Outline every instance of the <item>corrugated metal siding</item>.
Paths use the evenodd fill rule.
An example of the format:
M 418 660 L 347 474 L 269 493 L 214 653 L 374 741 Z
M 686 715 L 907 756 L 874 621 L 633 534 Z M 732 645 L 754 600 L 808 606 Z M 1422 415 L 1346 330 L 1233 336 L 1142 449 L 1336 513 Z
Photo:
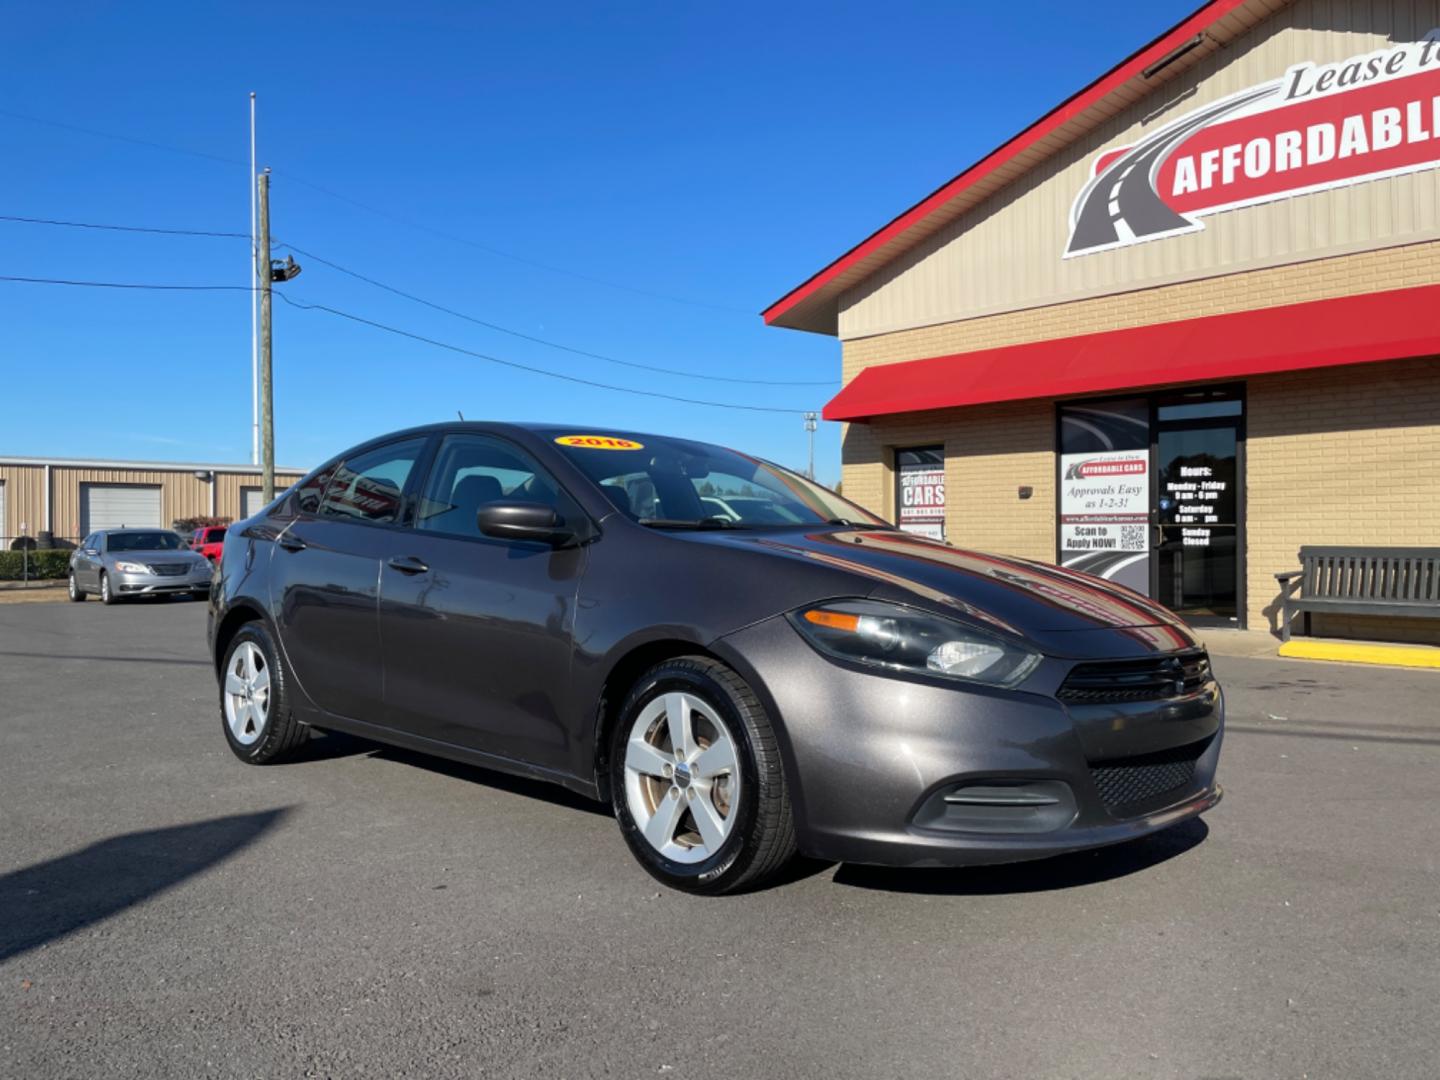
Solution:
M 167 471 L 113 468 L 52 467 L 52 531 L 57 538 L 76 540 L 81 537 L 81 483 L 160 486 L 162 523 L 167 527 L 178 518 L 210 515 L 212 482 L 198 479 L 190 470 Z M 18 534 L 21 521 L 28 524 L 31 537 L 44 529 L 44 467 L 29 465 L 0 465 L 0 479 L 6 494 L 3 518 L 0 522 L 0 542 L 7 544 Z M 241 517 L 241 487 L 261 485 L 258 474 L 215 472 L 216 515 L 237 519 Z M 292 472 L 276 473 L 276 491 L 282 491 L 297 481 L 305 474 Z
M 858 337 L 1350 251 L 1371 249 L 1440 236 L 1440 169 L 1385 179 L 1207 216 L 1203 231 L 1067 260 L 1063 259 L 1070 209 L 1098 152 L 1139 139 L 1163 123 L 1206 103 L 1282 75 L 1288 66 L 1303 61 L 1330 62 L 1421 37 L 1440 24 L 1440 0 L 1301 0 L 1135 104 L 935 233 L 921 244 L 849 291 L 841 300 L 840 337 Z
M 4 519 L 0 521 L 0 541 L 8 547 L 12 539 L 19 535 L 19 527 L 22 522 L 29 524 L 29 535 L 33 536 L 43 528 L 43 468 L 30 466 L 0 466 L 0 479 L 6 490 Z
M 259 489 L 262 485 L 260 478 L 255 474 L 217 473 L 217 515 L 239 520 L 244 516 L 241 492 L 243 488 L 252 487 Z M 302 478 L 303 474 L 283 473 L 276 472 L 275 487 L 277 493 L 281 492 Z

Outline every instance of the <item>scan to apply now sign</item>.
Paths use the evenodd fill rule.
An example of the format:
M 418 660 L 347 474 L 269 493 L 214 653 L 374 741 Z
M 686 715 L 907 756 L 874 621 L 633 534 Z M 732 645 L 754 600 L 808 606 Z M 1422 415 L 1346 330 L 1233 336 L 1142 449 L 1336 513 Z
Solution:
M 1289 68 L 1281 78 L 1239 92 L 1174 119 L 1136 144 L 1107 150 L 1094 163 L 1092 178 L 1072 206 L 1067 258 L 1204 229 L 1200 218 L 1216 212 L 1440 166 L 1440 30 L 1423 39 L 1329 64 L 1304 63 Z

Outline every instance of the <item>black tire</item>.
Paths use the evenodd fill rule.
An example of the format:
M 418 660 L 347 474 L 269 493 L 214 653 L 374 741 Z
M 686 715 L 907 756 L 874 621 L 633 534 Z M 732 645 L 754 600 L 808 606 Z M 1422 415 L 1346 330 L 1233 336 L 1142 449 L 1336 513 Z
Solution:
M 309 730 L 295 718 L 288 699 L 288 672 L 271 635 L 265 624 L 259 620 L 244 624 L 227 647 L 224 663 L 218 672 L 220 720 L 223 734 L 235 757 L 248 764 L 263 765 L 281 761 L 308 738 Z M 246 644 L 254 645 L 261 652 L 269 677 L 269 695 L 267 715 L 256 740 L 248 744 L 240 741 L 231 729 L 226 708 L 226 676 L 235 664 L 237 652 Z
M 71 602 L 83 602 L 86 598 L 87 594 L 78 586 L 73 570 L 68 573 L 68 597 Z
M 791 803 L 773 725 L 756 695 L 736 671 L 709 657 L 693 656 L 670 660 L 651 669 L 635 684 L 622 706 L 609 743 L 609 768 L 612 803 L 621 831 L 637 860 L 657 879 L 670 887 L 697 894 L 718 895 L 756 886 L 779 871 L 796 853 Z M 731 812 L 740 815 L 717 853 L 700 863 L 679 863 L 666 858 L 643 837 L 628 806 L 625 771 L 625 748 L 637 716 L 657 695 L 679 690 L 696 696 L 715 711 L 732 735 L 740 770 L 740 796 Z
M 209 593 L 207 589 L 206 591 L 195 591 L 190 594 L 191 599 L 195 601 L 208 601 L 209 597 Z
M 102 571 L 99 578 L 100 586 L 100 596 L 103 603 L 108 606 L 114 605 L 120 602 L 120 597 L 114 594 L 111 589 L 107 572 Z

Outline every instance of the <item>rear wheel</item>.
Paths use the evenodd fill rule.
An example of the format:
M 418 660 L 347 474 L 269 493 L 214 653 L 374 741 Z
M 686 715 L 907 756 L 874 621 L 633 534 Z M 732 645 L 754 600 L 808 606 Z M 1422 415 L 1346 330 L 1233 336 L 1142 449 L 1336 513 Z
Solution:
M 641 678 L 623 705 L 610 745 L 612 801 L 621 830 L 637 859 L 654 877 L 675 888 L 698 893 L 718 894 L 757 884 L 780 869 L 796 851 L 791 808 L 773 726 L 755 694 L 735 672 L 712 658 L 695 656 L 669 661 L 651 669 Z
M 220 673 L 220 706 L 222 725 L 228 745 L 237 757 L 249 764 L 265 764 L 282 759 L 308 737 L 307 729 L 294 718 L 288 704 L 286 671 L 268 629 L 257 621 L 245 624 L 229 644 Z
M 83 602 L 86 598 L 86 594 L 78 585 L 74 571 L 72 569 L 68 575 L 68 592 L 69 600 L 73 602 Z

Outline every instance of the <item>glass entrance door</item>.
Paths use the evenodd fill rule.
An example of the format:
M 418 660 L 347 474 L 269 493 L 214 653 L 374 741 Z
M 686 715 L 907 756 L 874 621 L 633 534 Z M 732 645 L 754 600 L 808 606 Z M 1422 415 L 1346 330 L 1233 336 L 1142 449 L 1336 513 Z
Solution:
M 1207 392 L 1176 400 L 1157 403 L 1154 436 L 1156 499 L 1153 596 L 1194 625 L 1237 625 L 1243 578 L 1243 501 L 1239 487 L 1243 441 L 1243 402 L 1236 396 Z

